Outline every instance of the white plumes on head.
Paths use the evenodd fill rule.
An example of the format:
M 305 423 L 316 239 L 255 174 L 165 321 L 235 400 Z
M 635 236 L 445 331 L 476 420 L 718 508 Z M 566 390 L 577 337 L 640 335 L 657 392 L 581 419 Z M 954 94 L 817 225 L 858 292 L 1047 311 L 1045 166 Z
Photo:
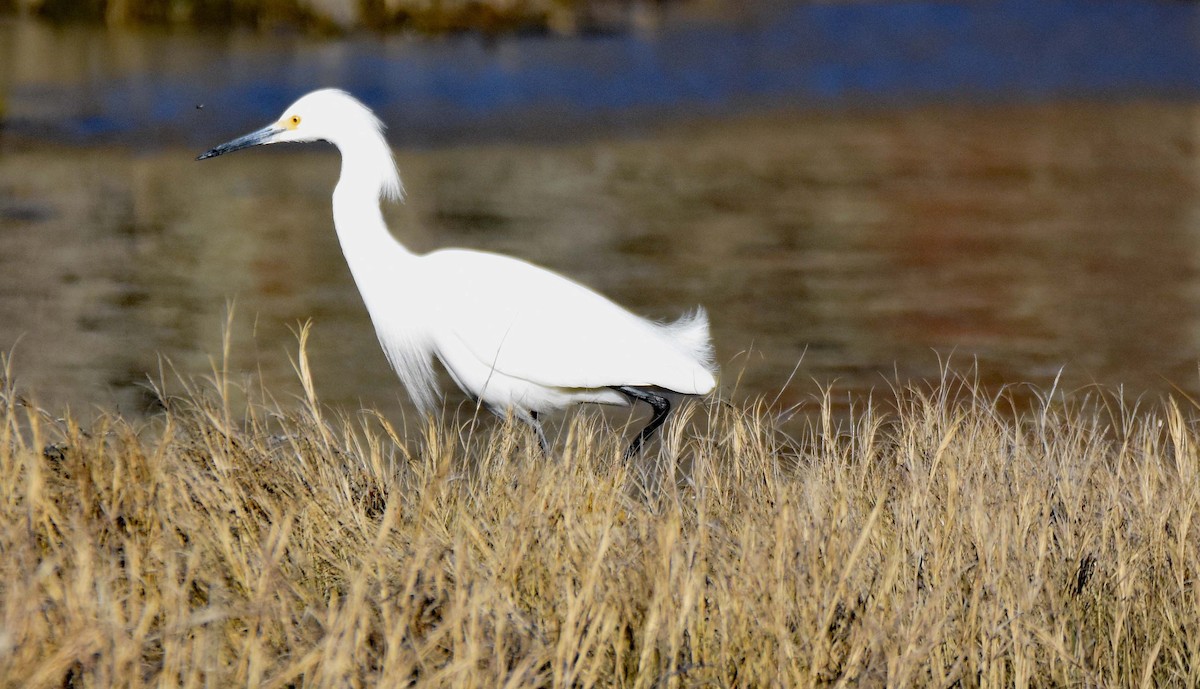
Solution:
M 288 111 L 310 115 L 318 122 L 315 137 L 328 140 L 339 148 L 344 156 L 351 152 L 357 159 L 355 173 L 378 181 L 380 196 L 386 200 L 401 202 L 404 198 L 404 189 L 392 151 L 385 137 L 386 127 L 371 109 L 343 90 L 330 88 L 312 92 L 299 99 Z
M 383 148 L 386 152 L 385 160 L 380 162 L 382 168 L 380 172 L 381 184 L 381 196 L 386 200 L 398 202 L 404 202 L 405 191 L 391 147 L 387 143 L 385 134 L 386 126 L 371 110 L 367 109 L 367 113 L 376 133 L 383 142 Z

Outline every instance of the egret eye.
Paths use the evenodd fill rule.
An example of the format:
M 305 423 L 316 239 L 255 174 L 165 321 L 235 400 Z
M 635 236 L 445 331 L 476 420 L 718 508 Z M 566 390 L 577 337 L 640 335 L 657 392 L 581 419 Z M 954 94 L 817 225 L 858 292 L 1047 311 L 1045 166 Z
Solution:
M 289 129 L 296 129 L 299 125 L 301 121 L 300 116 L 296 115 L 292 115 L 287 121 L 287 125 Z

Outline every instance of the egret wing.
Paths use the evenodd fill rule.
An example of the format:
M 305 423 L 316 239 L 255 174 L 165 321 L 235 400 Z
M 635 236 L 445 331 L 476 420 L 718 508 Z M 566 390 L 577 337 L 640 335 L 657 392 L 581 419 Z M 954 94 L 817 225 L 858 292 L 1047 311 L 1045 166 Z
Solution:
M 619 385 L 651 385 L 686 393 L 704 394 L 715 386 L 707 361 L 707 321 L 694 324 L 703 329 L 704 351 L 698 352 L 684 339 L 674 338 L 672 328 L 640 318 L 601 295 L 558 274 L 523 261 L 496 254 L 462 250 L 443 250 L 427 256 L 442 276 L 447 306 L 440 329 L 456 339 L 484 364 L 505 374 L 546 386 L 569 388 L 595 388 Z

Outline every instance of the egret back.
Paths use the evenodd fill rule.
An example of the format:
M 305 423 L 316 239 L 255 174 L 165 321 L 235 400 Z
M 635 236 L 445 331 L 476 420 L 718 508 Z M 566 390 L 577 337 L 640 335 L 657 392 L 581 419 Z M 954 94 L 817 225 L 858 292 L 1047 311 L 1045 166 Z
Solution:
M 597 293 L 558 274 L 526 262 L 498 254 L 449 248 L 422 257 L 423 268 L 444 290 L 438 323 L 431 324 L 438 337 L 454 337 L 483 364 L 504 374 L 546 387 L 587 389 L 614 386 L 652 386 L 687 394 L 706 394 L 714 387 L 707 316 L 701 308 L 668 325 L 644 320 Z

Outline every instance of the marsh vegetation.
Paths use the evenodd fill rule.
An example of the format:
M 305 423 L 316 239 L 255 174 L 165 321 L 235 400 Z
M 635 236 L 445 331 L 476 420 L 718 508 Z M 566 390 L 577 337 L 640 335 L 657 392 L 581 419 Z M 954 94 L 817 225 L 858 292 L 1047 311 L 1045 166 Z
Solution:
M 1200 682 L 1200 601 L 1197 596 L 1200 439 L 1194 405 L 1172 401 L 1130 407 L 1112 395 L 1041 391 L 1038 405 L 1023 411 L 958 374 L 861 399 L 839 416 L 817 389 L 814 415 L 786 420 L 763 402 L 713 399 L 690 407 L 665 429 L 662 442 L 638 461 L 622 462 L 620 430 L 596 414 L 579 413 L 563 422 L 554 457 L 542 458 L 523 427 L 459 416 L 391 423 L 376 414 L 328 409 L 316 397 L 302 344 L 296 363 L 303 392 L 297 399 L 273 400 L 269 391 L 239 385 L 217 365 L 208 380 L 161 383 L 162 413 L 139 423 L 104 415 L 86 427 L 37 408 L 6 374 L 0 408 L 0 679 L 12 687 L 209 686 L 728 686 L 1193 686 Z

